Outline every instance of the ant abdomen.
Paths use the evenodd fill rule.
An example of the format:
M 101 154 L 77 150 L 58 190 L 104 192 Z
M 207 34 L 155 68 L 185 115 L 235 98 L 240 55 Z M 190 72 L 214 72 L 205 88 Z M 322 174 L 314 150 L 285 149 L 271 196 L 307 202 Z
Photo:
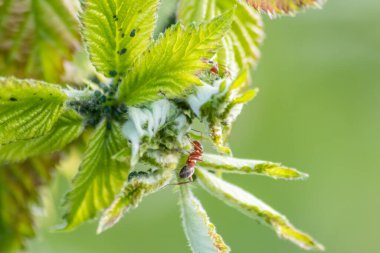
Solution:
M 179 177 L 185 179 L 192 177 L 193 173 L 194 175 L 195 168 L 193 166 L 189 166 L 185 165 L 180 171 L 179 173 Z

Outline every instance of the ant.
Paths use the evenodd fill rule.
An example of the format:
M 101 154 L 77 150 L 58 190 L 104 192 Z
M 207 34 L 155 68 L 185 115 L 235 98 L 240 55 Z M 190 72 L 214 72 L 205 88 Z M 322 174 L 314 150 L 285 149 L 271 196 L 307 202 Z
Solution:
M 196 141 L 192 141 L 193 149 L 193 150 L 189 155 L 185 165 L 180 171 L 179 173 L 179 177 L 183 179 L 189 179 L 189 181 L 178 183 L 178 185 L 183 184 L 189 183 L 193 181 L 193 175 L 195 171 L 195 167 L 197 162 L 201 160 L 202 159 L 200 159 L 203 153 L 203 149 L 202 144 L 198 141 L 194 140 Z
M 231 74 L 227 67 L 223 65 L 221 65 L 211 60 L 208 62 L 213 65 L 212 66 L 209 71 L 213 74 L 218 76 L 221 75 L 225 76 L 226 77 L 230 77 L 231 75 Z

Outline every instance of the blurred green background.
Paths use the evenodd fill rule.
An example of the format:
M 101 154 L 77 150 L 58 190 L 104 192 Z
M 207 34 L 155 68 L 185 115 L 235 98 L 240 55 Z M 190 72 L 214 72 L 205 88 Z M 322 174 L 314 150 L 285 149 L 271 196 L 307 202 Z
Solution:
M 266 40 L 262 50 L 262 59 L 254 74 L 254 83 L 261 91 L 257 99 L 246 107 L 234 127 L 231 143 L 235 156 L 276 161 L 298 168 L 311 174 L 310 179 L 304 182 L 283 182 L 259 177 L 225 176 L 231 181 L 250 191 L 284 214 L 298 227 L 314 236 L 327 247 L 327 252 L 336 253 L 380 252 L 379 240 L 380 178 L 380 2 L 372 0 L 330 0 L 322 10 L 313 10 L 302 13 L 295 18 L 265 19 Z M 59 224 L 59 214 L 49 213 L 50 218 L 42 219 L 44 230 L 36 241 L 30 243 L 31 253 L 87 253 L 117 253 L 121 252 L 142 253 L 167 253 L 190 252 L 181 227 L 176 195 L 172 187 L 145 199 L 138 209 L 133 210 L 114 228 L 100 236 L 95 235 L 96 223 L 85 225 L 72 233 L 51 233 L 52 224 Z M 199 189 L 194 189 L 233 252 L 294 253 L 303 252 L 288 242 L 277 238 L 274 232 L 246 217 Z M 173 5 L 171 0 L 165 0 L 161 11 L 169 13 Z M 67 182 L 61 178 L 54 187 L 58 189 L 67 189 Z M 60 203 L 63 191 L 55 197 L 56 205 Z

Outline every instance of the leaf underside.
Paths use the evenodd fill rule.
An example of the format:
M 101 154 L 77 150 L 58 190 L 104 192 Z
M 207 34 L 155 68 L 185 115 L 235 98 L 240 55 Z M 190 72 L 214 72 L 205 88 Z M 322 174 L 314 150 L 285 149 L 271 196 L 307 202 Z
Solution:
M 201 186 L 211 194 L 250 217 L 259 221 L 275 230 L 280 237 L 287 239 L 304 249 L 309 250 L 313 249 L 316 250 L 322 250 L 325 248 L 310 236 L 296 229 L 287 219 L 287 218 L 279 213 L 259 199 L 242 189 L 225 181 L 218 177 L 204 170 L 199 168 L 196 173 L 197 177 L 199 179 Z
M 241 159 L 225 156 L 215 155 L 206 153 L 202 155 L 202 161 L 199 162 L 199 165 L 205 168 L 212 170 L 229 173 L 254 174 L 258 175 L 262 175 L 270 177 L 277 179 L 294 180 L 304 179 L 308 177 L 308 175 L 299 171 L 295 169 L 283 166 L 281 164 L 264 161 L 256 160 Z
M 108 124 L 105 119 L 97 128 L 91 138 L 78 172 L 73 181 L 73 186 L 71 191 L 66 195 L 65 204 L 67 208 L 67 212 L 64 217 L 66 224 L 63 230 L 71 230 L 82 223 L 93 218 L 102 210 L 110 205 L 114 199 L 116 194 L 120 192 L 121 188 L 129 173 L 129 165 L 115 160 L 111 157 L 128 145 L 120 133 L 120 126 L 116 123 Z
M 247 3 L 252 6 L 256 9 L 268 14 L 271 16 L 281 15 L 284 14 L 288 15 L 292 15 L 299 11 L 308 7 L 320 7 L 323 2 L 323 0 L 246 0 Z
M 136 64 L 132 72 L 130 72 L 120 86 L 119 91 L 119 100 L 124 102 L 128 105 L 135 105 L 145 102 L 157 100 L 165 96 L 169 98 L 178 96 L 184 93 L 186 89 L 195 84 L 199 84 L 200 80 L 196 74 L 208 67 L 205 59 L 210 59 L 221 45 L 220 41 L 230 26 L 233 15 L 233 11 L 229 11 L 209 22 L 199 26 L 191 25 L 184 27 L 178 24 L 168 29 L 148 50 L 139 60 Z
M 0 71 L 2 75 L 14 75 L 21 78 L 34 78 L 43 79 L 50 82 L 57 82 L 61 80 L 61 76 L 64 71 L 64 61 L 71 60 L 74 50 L 79 47 L 79 40 L 78 23 L 75 18 L 73 13 L 69 11 L 66 5 L 70 1 L 56 0 L 43 1 L 39 0 L 0 0 Z
M 42 136 L 50 131 L 60 116 L 63 109 L 66 96 L 61 89 L 57 86 L 38 81 L 30 80 L 21 80 L 13 78 L 0 78 L 0 144 L 6 144 L 17 141 L 30 139 Z
M 182 221 L 186 236 L 189 242 L 191 248 L 194 253 L 226 253 L 230 252 L 230 248 L 226 245 L 221 236 L 217 234 L 215 226 L 211 223 L 206 212 L 199 201 L 195 197 L 191 191 L 188 185 L 184 185 L 180 187 L 180 202 L 182 214 Z
M 148 47 L 152 43 L 152 39 L 157 17 L 156 14 L 159 2 L 158 0 L 87 0 L 82 3 L 83 11 L 81 17 L 83 28 L 83 34 L 90 56 L 91 60 L 97 71 L 109 77 L 123 76 L 132 66 L 136 60 Z
M 145 178 L 137 178 L 133 179 L 124 186 L 122 191 L 115 199 L 109 208 L 106 209 L 102 215 L 99 224 L 97 232 L 100 233 L 116 224 L 123 216 L 127 212 L 132 208 L 137 207 L 144 197 L 161 189 L 169 183 L 173 176 L 173 174 L 170 170 L 157 175 L 149 176 Z

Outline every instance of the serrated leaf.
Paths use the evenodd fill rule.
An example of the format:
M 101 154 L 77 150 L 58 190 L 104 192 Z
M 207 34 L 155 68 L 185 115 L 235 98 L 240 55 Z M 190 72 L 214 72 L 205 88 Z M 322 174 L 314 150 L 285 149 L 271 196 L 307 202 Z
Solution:
M 188 185 L 184 185 L 180 187 L 180 201 L 182 217 L 182 222 L 186 236 L 188 240 L 193 253 L 226 253 L 230 252 L 230 248 L 226 245 L 222 238 L 216 231 L 215 226 L 211 223 L 207 214 L 201 204 L 191 191 Z
M 127 178 L 130 168 L 128 163 L 123 163 L 111 158 L 128 144 L 121 134 L 119 125 L 115 122 L 111 124 L 104 120 L 99 125 L 91 138 L 78 172 L 73 181 L 73 186 L 71 191 L 66 195 L 65 204 L 67 208 L 67 212 L 64 217 L 66 224 L 63 230 L 71 230 L 86 221 L 95 217 L 98 213 L 111 204 L 115 197 L 120 191 L 124 182 Z
M 38 81 L 30 80 L 23 80 L 12 78 L 0 78 L 0 144 L 6 144 L 11 142 L 39 137 L 49 132 L 61 114 L 63 109 L 66 96 L 62 90 L 57 86 Z
M 233 11 L 229 11 L 213 20 L 198 27 L 193 25 L 186 26 L 176 25 L 169 28 L 143 56 L 139 60 L 133 69 L 119 87 L 119 100 L 124 102 L 128 105 L 135 105 L 150 101 L 158 100 L 164 95 L 169 98 L 175 97 L 181 95 L 192 85 L 199 84 L 200 81 L 196 74 L 208 67 L 204 59 L 210 59 L 215 53 L 220 46 L 220 42 L 224 34 L 229 30 L 233 15 Z
M 199 168 L 196 172 L 197 177 L 202 187 L 211 194 L 217 197 L 227 204 L 235 208 L 246 215 L 259 221 L 267 225 L 275 230 L 279 236 L 279 237 L 287 239 L 291 241 L 300 247 L 307 250 L 315 249 L 316 250 L 324 250 L 324 247 L 316 241 L 310 236 L 298 230 L 289 222 L 287 218 L 279 213 L 259 199 L 242 189 L 225 181 L 218 177 L 204 170 Z
M 87 45 L 92 63 L 98 71 L 109 77 L 123 76 L 133 64 L 136 60 L 148 47 L 151 44 L 157 17 L 158 0 L 85 0 L 82 5 L 83 11 L 81 18 L 84 26 L 83 31 L 83 35 Z
M 79 40 L 78 23 L 75 18 L 73 12 L 69 11 L 66 5 L 75 1 L 52 0 L 47 1 L 27 0 L 0 0 L 0 72 L 4 75 L 14 75 L 21 78 L 30 77 L 41 79 L 52 82 L 56 82 L 61 80 L 61 76 L 64 71 L 64 62 L 71 59 L 75 49 L 79 47 Z
M 107 209 L 103 213 L 98 226 L 97 233 L 101 233 L 115 225 L 124 215 L 127 212 L 132 208 L 136 208 L 141 201 L 144 197 L 161 189 L 169 183 L 173 176 L 173 172 L 169 171 L 156 175 L 138 176 L 136 178 L 132 178 L 123 188 L 121 192 Z
M 84 128 L 84 123 L 82 118 L 79 114 L 72 110 L 68 110 L 63 113 L 49 132 L 42 136 L 26 140 L 21 140 L 4 145 L 0 145 L 0 161 L 12 162 L 25 160 L 27 158 L 43 154 L 51 153 L 62 150 L 67 145 L 79 137 Z
M 268 14 L 268 15 L 273 16 L 285 14 L 288 15 L 293 15 L 297 12 L 308 7 L 320 7 L 324 1 L 322 0 L 246 0 L 246 2 L 258 10 Z
M 0 252 L 9 253 L 15 253 L 25 249 L 25 240 L 35 237 L 35 224 L 33 216 L 33 206 L 39 205 L 40 200 L 39 196 L 41 187 L 46 186 L 51 180 L 51 175 L 55 165 L 59 161 L 58 157 L 31 159 L 25 162 L 16 164 L 8 164 L 0 163 Z
M 226 0 L 193 0 L 195 1 L 180 0 L 180 3 L 178 13 L 178 19 L 182 22 L 186 24 L 193 22 L 201 22 L 204 20 L 209 20 L 229 9 L 236 8 L 234 19 L 231 28 L 223 39 L 222 41 L 223 47 L 218 53 L 217 61 L 220 65 L 225 67 L 219 70 L 230 72 L 235 75 L 242 69 L 255 65 L 260 55 L 259 47 L 261 44 L 264 36 L 263 31 L 263 24 L 260 15 L 252 8 L 242 1 Z
M 308 175 L 297 170 L 292 168 L 286 167 L 278 163 L 274 163 L 265 161 L 256 160 L 240 159 L 231 157 L 209 154 L 206 153 L 202 155 L 202 161 L 199 161 L 199 165 L 207 169 L 224 172 L 231 173 L 252 174 L 268 176 L 277 179 L 295 180 L 304 179 L 308 177 Z

